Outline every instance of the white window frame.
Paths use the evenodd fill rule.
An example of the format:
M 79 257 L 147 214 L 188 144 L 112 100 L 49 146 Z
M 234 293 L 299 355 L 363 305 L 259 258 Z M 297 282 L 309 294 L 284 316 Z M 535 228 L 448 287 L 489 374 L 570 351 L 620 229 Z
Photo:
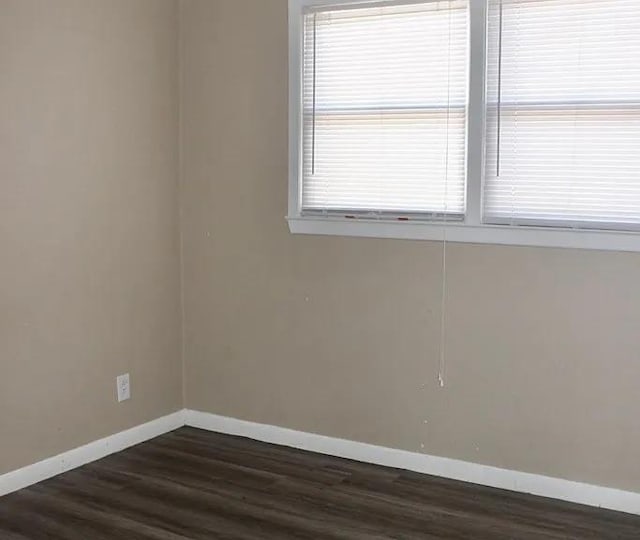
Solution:
M 640 252 L 640 232 L 514 225 L 491 225 L 481 223 L 482 187 L 484 172 L 484 145 L 487 21 L 488 0 L 469 0 L 469 79 L 467 133 L 467 212 L 463 221 L 406 221 L 358 218 L 350 219 L 333 216 L 303 215 L 301 210 L 302 86 L 303 10 L 312 6 L 332 6 L 348 4 L 366 4 L 376 0 L 289 0 L 289 166 L 288 221 L 290 232 L 296 234 L 326 235 L 447 241 L 456 242 L 532 246 Z

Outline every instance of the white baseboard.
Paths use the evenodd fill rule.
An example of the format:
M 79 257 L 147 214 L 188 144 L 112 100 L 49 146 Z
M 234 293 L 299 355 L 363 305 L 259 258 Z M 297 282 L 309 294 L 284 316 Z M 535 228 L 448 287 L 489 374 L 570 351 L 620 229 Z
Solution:
M 151 439 L 185 425 L 216 432 L 247 437 L 252 439 L 349 459 L 396 468 L 498 488 L 640 515 L 640 493 L 631 492 L 561 479 L 395 449 L 251 422 L 190 410 L 183 410 L 91 443 L 15 471 L 0 476 L 0 496 L 16 491 Z
M 185 414 L 183 410 L 177 412 L 90 443 L 36 463 L 0 476 L 0 496 L 6 495 L 55 476 L 151 439 L 185 425 Z
M 498 488 L 640 515 L 640 493 L 631 492 L 534 474 L 510 470 L 474 463 L 377 446 L 369 444 L 340 439 L 268 425 L 255 423 L 191 410 L 185 410 L 185 425 L 216 432 L 247 437 L 252 439 L 354 460 L 396 468 Z

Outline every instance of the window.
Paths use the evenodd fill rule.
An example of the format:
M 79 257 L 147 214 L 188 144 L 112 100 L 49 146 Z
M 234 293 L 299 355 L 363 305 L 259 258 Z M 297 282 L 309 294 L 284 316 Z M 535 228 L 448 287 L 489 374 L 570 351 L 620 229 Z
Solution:
M 467 83 L 467 5 L 463 0 L 406 4 L 307 9 L 304 14 L 302 212 L 317 211 L 340 215 L 362 213 L 395 217 L 407 214 L 434 216 L 448 214 L 461 219 L 465 210 L 465 166 Z
M 635 0 L 490 0 L 488 35 L 487 155 L 485 177 L 484 216 L 491 223 L 532 224 L 618 229 L 637 228 L 640 224 L 640 3 Z
M 290 56 L 290 149 L 289 222 L 291 232 L 423 239 L 640 251 L 640 1 L 626 0 L 289 0 Z

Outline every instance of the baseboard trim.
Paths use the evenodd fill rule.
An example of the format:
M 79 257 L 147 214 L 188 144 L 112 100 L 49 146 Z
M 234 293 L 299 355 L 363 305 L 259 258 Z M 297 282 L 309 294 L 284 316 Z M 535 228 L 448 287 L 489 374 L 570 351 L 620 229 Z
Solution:
M 261 441 L 369 463 L 407 470 L 503 489 L 640 515 L 640 493 L 631 492 L 562 479 L 505 469 L 469 462 L 377 446 L 369 444 L 308 433 L 270 425 L 255 423 L 192 410 L 185 410 L 185 422 L 188 426 L 221 433 L 241 436 Z
M 452 459 L 395 449 L 252 422 L 191 410 L 182 410 L 77 448 L 0 476 L 0 496 L 6 495 L 151 439 L 186 425 L 210 431 L 246 437 L 256 440 L 324 454 L 488 486 L 640 515 L 640 493 L 626 491 L 562 479 L 505 469 Z
M 185 425 L 185 412 L 182 410 L 90 443 L 36 463 L 0 476 L 0 497 L 53 477 L 70 470 L 100 459 L 112 454 L 154 438 L 168 432 L 179 428 Z

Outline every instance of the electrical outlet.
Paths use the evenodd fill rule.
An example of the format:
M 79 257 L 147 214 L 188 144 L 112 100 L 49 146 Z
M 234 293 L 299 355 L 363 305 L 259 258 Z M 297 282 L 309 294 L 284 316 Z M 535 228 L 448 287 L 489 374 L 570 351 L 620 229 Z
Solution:
M 118 402 L 122 402 L 131 398 L 130 389 L 130 377 L 128 373 L 118 376 L 116 380 L 117 384 L 117 396 Z

